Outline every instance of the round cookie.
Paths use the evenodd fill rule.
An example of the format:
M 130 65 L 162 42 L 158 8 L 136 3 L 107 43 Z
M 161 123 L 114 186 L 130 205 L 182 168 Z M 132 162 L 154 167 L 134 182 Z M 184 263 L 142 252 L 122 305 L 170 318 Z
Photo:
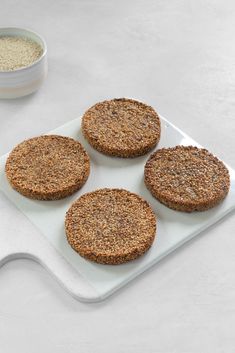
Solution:
M 96 104 L 86 111 L 82 119 L 82 130 L 85 137 L 91 145 L 97 150 L 105 154 L 120 157 L 136 157 L 144 154 L 156 146 L 160 138 L 160 120 L 157 114 L 153 108 L 143 103 L 129 99 L 122 98 L 118 99 L 108 100 Z
M 151 246 L 154 240 L 156 231 L 156 217 L 148 203 L 138 195 L 122 189 L 100 189 L 83 195 L 76 201 L 75 201 L 67 212 L 65 222 L 65 227 L 67 239 L 72 248 L 85 258 L 98 263 L 114 265 L 124 263 L 137 258 L 145 253 Z
M 26 140 L 15 147 L 8 157 L 5 168 L 6 175 L 9 182 L 14 189 L 25 196 L 33 199 L 44 200 L 55 200 L 63 198 L 72 194 L 83 186 L 89 176 L 90 168 L 89 158 L 86 152 L 80 143 L 71 138 L 57 135 L 45 135 Z
M 190 212 L 195 211 L 203 211 L 215 206 L 223 200 L 228 193 L 230 185 L 230 180 L 229 173 L 224 164 L 205 149 L 189 146 L 177 146 L 173 148 L 162 148 L 151 155 L 145 166 L 145 184 L 152 194 L 156 199 L 170 208 L 180 211 Z

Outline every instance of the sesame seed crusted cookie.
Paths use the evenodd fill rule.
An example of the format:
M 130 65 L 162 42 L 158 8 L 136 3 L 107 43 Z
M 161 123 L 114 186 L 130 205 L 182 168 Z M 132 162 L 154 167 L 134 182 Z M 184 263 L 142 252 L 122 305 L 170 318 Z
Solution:
M 98 263 L 114 265 L 124 263 L 137 258 L 145 253 L 151 246 L 155 238 L 156 226 L 156 218 L 151 208 L 147 202 L 138 195 L 122 189 L 106 189 L 97 190 L 83 195 L 76 201 L 75 201 L 67 212 L 65 222 L 65 227 L 67 239 L 72 248 L 85 258 Z
M 71 138 L 57 135 L 45 135 L 26 140 L 15 147 L 8 157 L 5 168 L 6 175 L 9 182 L 14 189 L 23 195 L 32 199 L 45 200 L 55 200 L 63 198 L 70 195 L 82 187 L 88 178 L 90 169 L 90 163 L 88 155 L 80 143 Z
M 160 120 L 157 114 L 153 108 L 143 103 L 131 99 L 119 98 L 120 99 L 107 100 L 96 104 L 86 111 L 82 119 L 82 130 L 85 137 L 92 146 L 97 150 L 105 154 L 120 157 L 136 157 L 144 154 L 156 146 L 160 138 Z
M 145 184 L 155 198 L 170 208 L 180 211 L 190 212 L 195 211 L 203 211 L 215 206 L 223 200 L 229 192 L 230 182 L 229 172 L 222 162 L 205 149 L 189 146 L 177 146 L 173 148 L 162 148 L 151 155 L 145 166 Z

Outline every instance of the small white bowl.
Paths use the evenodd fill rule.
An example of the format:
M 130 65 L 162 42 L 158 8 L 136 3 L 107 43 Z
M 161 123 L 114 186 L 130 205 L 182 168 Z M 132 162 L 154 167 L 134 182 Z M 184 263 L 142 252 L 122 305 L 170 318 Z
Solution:
M 39 59 L 29 66 L 18 69 L 11 71 L 0 71 L 0 98 L 15 98 L 25 96 L 30 94 L 37 90 L 41 85 L 45 79 L 47 75 L 48 68 L 47 61 L 47 48 L 45 40 L 40 36 L 34 32 L 21 28 L 0 28 L 0 36 L 19 36 L 27 38 L 32 40 L 39 44 L 42 48 L 43 52 Z

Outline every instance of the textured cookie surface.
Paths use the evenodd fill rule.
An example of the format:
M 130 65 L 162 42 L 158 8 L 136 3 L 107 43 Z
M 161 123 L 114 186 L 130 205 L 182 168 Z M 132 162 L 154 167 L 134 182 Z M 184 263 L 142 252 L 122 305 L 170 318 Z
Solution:
M 139 196 L 123 189 L 100 189 L 93 192 L 85 194 L 72 204 L 66 215 L 65 226 L 67 239 L 72 248 L 85 258 L 98 263 L 107 264 L 120 264 L 134 259 L 145 253 L 151 246 L 155 237 L 156 227 L 156 218 L 151 208 L 146 201 Z
M 71 138 L 55 135 L 45 135 L 38 137 L 32 138 L 21 143 L 13 149 L 7 160 L 5 168 L 6 174 L 9 182 L 14 189 L 25 196 L 30 198 L 42 200 L 53 200 L 60 199 L 69 195 L 81 188 L 86 181 L 89 175 L 90 167 L 89 157 L 80 143 Z
M 189 146 L 177 146 L 173 148 L 164 148 L 157 151 L 151 155 L 145 166 L 145 184 L 155 198 L 167 206 L 176 210 L 189 212 L 206 210 L 213 207 L 223 200 L 229 191 L 230 181 L 229 173 L 225 165 L 205 149 Z
M 82 121 L 82 130 L 85 137 L 92 146 L 99 151 L 105 154 L 121 157 L 133 157 L 145 154 L 157 144 L 160 138 L 160 120 L 153 108 L 135 100 L 121 98 L 94 104 L 84 115 Z

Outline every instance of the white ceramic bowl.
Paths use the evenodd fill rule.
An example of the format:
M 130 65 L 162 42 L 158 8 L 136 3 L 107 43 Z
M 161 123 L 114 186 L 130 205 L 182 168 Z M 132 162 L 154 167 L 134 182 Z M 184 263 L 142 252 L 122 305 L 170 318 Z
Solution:
M 48 68 L 47 63 L 47 47 L 45 41 L 42 37 L 35 33 L 31 31 L 21 28 L 0 28 L 0 36 L 20 36 L 28 38 L 38 43 L 42 47 L 43 51 L 42 55 L 39 59 L 29 66 L 18 69 L 11 71 L 0 71 L 0 98 L 15 98 L 27 95 L 32 93 L 38 89 L 46 78 Z

